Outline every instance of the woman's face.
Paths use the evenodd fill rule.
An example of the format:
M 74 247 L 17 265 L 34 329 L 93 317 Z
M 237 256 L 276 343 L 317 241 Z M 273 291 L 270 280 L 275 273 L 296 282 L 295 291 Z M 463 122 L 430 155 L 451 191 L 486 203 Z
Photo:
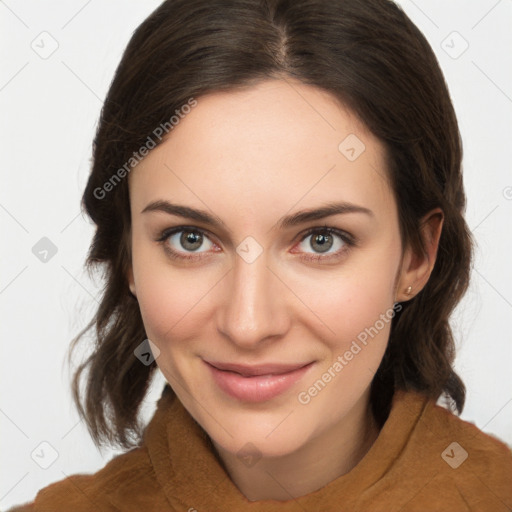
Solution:
M 217 444 L 233 454 L 250 445 L 267 457 L 291 453 L 341 425 L 358 404 L 368 399 L 368 388 L 384 354 L 389 335 L 402 254 L 396 205 L 385 175 L 383 146 L 347 111 L 341 108 L 329 94 L 298 82 L 270 80 L 243 91 L 217 93 L 197 98 L 197 104 L 174 128 L 167 140 L 151 152 L 130 174 L 133 265 L 129 284 L 139 303 L 147 335 L 160 351 L 155 361 L 183 404 Z

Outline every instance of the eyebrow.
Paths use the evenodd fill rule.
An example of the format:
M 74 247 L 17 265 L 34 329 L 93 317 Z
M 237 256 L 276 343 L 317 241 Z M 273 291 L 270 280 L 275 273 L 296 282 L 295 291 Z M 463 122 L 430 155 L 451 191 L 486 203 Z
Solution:
M 284 217 L 279 220 L 277 224 L 278 228 L 283 229 L 303 224 L 310 221 L 319 220 L 329 216 L 351 213 L 362 213 L 374 218 L 374 213 L 367 208 L 347 202 L 334 202 L 318 208 L 303 210 Z M 160 211 L 168 214 L 190 219 L 210 225 L 214 227 L 226 227 L 225 223 L 217 216 L 209 213 L 204 210 L 200 210 L 182 205 L 174 204 L 166 200 L 157 200 L 148 204 L 140 213 Z

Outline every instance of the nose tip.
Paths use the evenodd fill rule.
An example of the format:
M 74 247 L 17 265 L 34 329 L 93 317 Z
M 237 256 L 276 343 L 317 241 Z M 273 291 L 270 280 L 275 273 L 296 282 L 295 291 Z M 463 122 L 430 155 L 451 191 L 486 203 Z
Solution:
M 288 328 L 288 320 L 282 290 L 278 290 L 279 282 L 267 266 L 266 260 L 263 256 L 250 263 L 238 256 L 229 277 L 225 280 L 223 292 L 225 298 L 223 302 L 224 306 L 220 309 L 218 319 L 218 330 L 234 344 L 240 347 L 251 349 L 258 347 L 263 342 L 276 339 L 284 334 Z

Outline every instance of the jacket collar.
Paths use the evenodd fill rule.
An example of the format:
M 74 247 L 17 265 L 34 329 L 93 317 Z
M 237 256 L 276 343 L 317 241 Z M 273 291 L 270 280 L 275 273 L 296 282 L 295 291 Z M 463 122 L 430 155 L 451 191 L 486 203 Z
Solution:
M 376 483 L 390 468 L 397 456 L 404 448 L 429 398 L 413 392 L 395 391 L 390 414 L 377 439 L 365 456 L 350 472 L 336 479 L 320 489 L 302 497 L 286 501 L 266 500 L 251 502 L 236 487 L 218 459 L 208 435 L 187 411 L 167 383 L 158 402 L 157 410 L 146 430 L 144 438 L 156 476 L 170 504 L 177 510 L 222 510 L 280 512 L 296 512 L 301 510 L 317 510 L 319 503 L 340 505 L 340 497 L 347 497 L 343 501 L 345 506 L 350 506 L 351 497 L 355 497 Z

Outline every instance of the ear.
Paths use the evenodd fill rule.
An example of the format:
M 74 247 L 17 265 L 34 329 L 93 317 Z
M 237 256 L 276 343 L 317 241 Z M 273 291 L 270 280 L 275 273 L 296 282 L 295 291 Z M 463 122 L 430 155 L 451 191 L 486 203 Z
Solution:
M 127 255 L 128 263 L 128 269 L 126 272 L 126 278 L 132 295 L 136 298 L 136 290 L 135 286 L 133 270 L 132 243 L 132 236 L 131 232 L 132 228 L 130 224 L 129 228 L 123 231 L 123 242 L 125 245 L 128 256 Z
M 440 208 L 436 208 L 427 213 L 420 221 L 420 235 L 422 239 L 424 247 L 424 252 L 419 252 L 410 246 L 405 249 L 402 261 L 401 269 L 397 285 L 395 302 L 401 302 L 409 300 L 419 293 L 427 283 L 433 269 L 436 259 L 444 218 L 443 212 Z
M 127 279 L 131 293 L 136 297 L 136 290 L 134 281 L 133 268 L 131 264 L 127 272 Z

